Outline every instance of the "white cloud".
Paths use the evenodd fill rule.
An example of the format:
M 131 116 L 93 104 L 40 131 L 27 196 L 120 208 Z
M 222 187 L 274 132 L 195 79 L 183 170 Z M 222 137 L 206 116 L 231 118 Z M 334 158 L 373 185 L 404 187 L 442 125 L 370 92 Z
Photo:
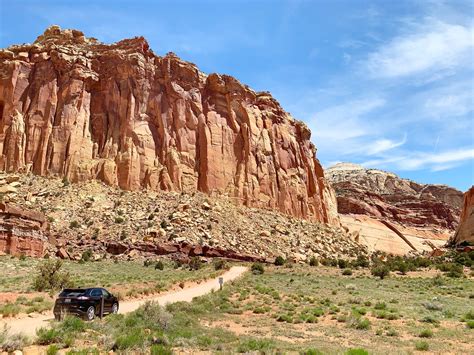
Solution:
M 365 161 L 361 165 L 368 167 L 376 167 L 380 168 L 388 166 L 394 166 L 401 170 L 412 170 L 429 169 L 432 171 L 438 171 L 447 170 L 458 166 L 464 162 L 474 159 L 474 148 L 468 147 L 451 150 L 435 153 L 429 153 L 417 151 L 410 152 L 406 152 L 405 155 L 399 155 L 394 157 L 390 157 Z
M 454 68 L 463 65 L 472 65 L 472 58 L 474 27 L 463 26 L 459 24 L 453 25 L 431 19 L 408 35 L 397 37 L 374 52 L 369 54 L 366 65 L 370 73 L 375 77 L 389 78 L 402 77 L 417 74 L 430 72 L 434 73 Z
M 381 139 L 377 140 L 371 144 L 367 150 L 367 155 L 372 155 L 379 154 L 398 147 L 401 146 L 406 143 L 407 139 L 406 133 L 402 140 L 398 142 L 388 139 Z

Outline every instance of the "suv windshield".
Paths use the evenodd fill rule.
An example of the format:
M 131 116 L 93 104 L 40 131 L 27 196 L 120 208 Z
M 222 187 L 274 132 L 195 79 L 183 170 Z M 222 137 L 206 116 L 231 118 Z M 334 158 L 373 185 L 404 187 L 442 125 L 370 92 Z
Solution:
M 81 289 L 65 289 L 60 293 L 59 297 L 77 297 L 83 295 L 85 292 L 85 290 Z

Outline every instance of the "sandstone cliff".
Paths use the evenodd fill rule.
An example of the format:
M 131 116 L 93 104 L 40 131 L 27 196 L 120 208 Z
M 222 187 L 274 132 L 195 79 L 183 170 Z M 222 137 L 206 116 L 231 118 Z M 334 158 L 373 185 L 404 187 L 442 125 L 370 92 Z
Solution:
M 462 192 L 448 186 L 438 185 L 420 184 L 409 180 L 403 179 L 392 173 L 374 169 L 366 169 L 356 164 L 340 163 L 326 170 L 326 175 L 336 191 L 339 213 L 365 215 L 394 222 L 406 227 L 425 228 L 432 229 L 444 235 L 450 235 L 457 227 L 462 205 Z
M 324 173 L 315 155 L 315 149 L 310 140 L 310 130 L 302 123 L 292 118 L 269 93 L 255 92 L 228 75 L 203 74 L 194 64 L 182 60 L 170 53 L 163 57 L 155 55 L 143 37 L 128 39 L 107 46 L 75 30 L 65 30 L 53 25 L 31 45 L 12 46 L 0 52 L 0 168 L 9 172 L 32 172 L 41 176 L 54 175 L 63 176 L 74 182 L 95 179 L 129 190 L 149 189 L 153 190 L 198 191 L 228 195 L 244 205 L 275 209 L 287 214 L 333 224 L 338 223 L 334 194 L 324 179 Z
M 464 194 L 464 202 L 459 225 L 457 230 L 452 241 L 452 244 L 457 245 L 463 244 L 474 245 L 474 186 L 470 186 L 472 187 Z

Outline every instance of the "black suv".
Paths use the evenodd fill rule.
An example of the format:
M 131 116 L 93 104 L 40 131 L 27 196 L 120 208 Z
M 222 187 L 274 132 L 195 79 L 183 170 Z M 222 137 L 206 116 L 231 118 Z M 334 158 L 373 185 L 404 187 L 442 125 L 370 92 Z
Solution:
M 119 302 L 117 298 L 103 288 L 88 288 L 86 289 L 65 289 L 61 292 L 56 300 L 53 312 L 56 319 L 61 320 L 65 314 L 73 314 L 84 318 L 88 320 L 92 320 L 101 313 L 102 298 L 103 300 L 103 314 L 117 313 L 119 308 Z

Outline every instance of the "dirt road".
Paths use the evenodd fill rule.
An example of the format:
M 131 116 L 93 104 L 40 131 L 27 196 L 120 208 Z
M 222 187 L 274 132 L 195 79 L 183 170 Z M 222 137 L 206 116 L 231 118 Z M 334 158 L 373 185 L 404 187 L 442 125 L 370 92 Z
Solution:
M 139 300 L 122 302 L 120 305 L 119 313 L 127 313 L 135 310 L 147 301 L 155 301 L 162 305 L 181 301 L 190 302 L 195 297 L 201 296 L 219 288 L 218 277 L 191 287 L 154 297 Z M 35 336 L 37 329 L 48 326 L 50 322 L 55 320 L 52 313 L 40 315 L 36 317 L 29 317 L 7 320 L 0 320 L 0 330 L 6 324 L 9 329 L 9 334 L 21 333 L 31 337 Z M 235 266 L 223 274 L 224 284 L 237 278 L 247 271 L 247 267 Z

